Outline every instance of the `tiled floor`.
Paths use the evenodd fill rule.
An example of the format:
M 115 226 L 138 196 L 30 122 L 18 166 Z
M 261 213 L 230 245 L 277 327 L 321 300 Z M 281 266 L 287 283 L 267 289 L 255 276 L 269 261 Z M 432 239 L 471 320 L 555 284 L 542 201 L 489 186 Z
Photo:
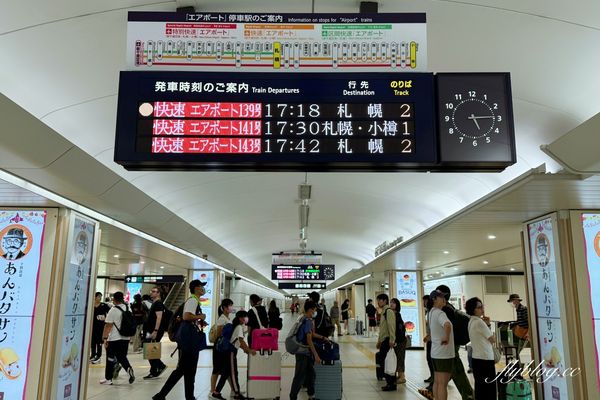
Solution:
M 355 336 L 342 336 L 339 340 L 343 370 L 343 383 L 344 399 L 363 400 L 398 399 L 425 399 L 417 393 L 417 389 L 424 386 L 423 381 L 429 375 L 424 351 L 416 350 L 407 350 L 406 361 L 407 384 L 399 385 L 397 392 L 381 392 L 382 383 L 376 380 L 374 367 L 375 339 Z M 137 380 L 131 385 L 128 384 L 124 373 L 120 373 L 122 377 L 114 382 L 113 386 L 106 386 L 98 384 L 104 373 L 104 361 L 100 364 L 90 366 L 87 394 L 87 399 L 94 400 L 137 399 L 150 399 L 161 387 L 176 364 L 176 354 L 173 359 L 168 356 L 174 348 L 174 343 L 163 342 L 163 360 L 169 367 L 161 377 L 150 381 L 140 379 L 149 372 L 147 361 L 143 360 L 140 354 L 130 354 L 129 358 L 134 368 Z M 211 366 L 211 349 L 201 352 L 196 378 L 195 394 L 197 399 L 209 399 Z M 293 376 L 294 356 L 284 355 L 283 362 L 281 400 L 288 399 Z M 245 383 L 247 356 L 240 351 L 239 360 L 239 372 L 242 388 L 245 392 Z M 171 393 L 168 399 L 183 399 L 183 378 Z M 460 400 L 460 395 L 451 382 L 449 389 L 449 400 Z M 291 315 L 285 314 L 284 321 L 285 325 L 281 333 L 280 342 L 291 324 Z M 229 386 L 226 385 L 223 394 L 227 399 L 229 393 Z M 529 357 L 524 350 L 521 358 L 526 362 Z M 301 392 L 298 399 L 307 399 L 306 392 Z M 463 361 L 466 367 L 466 352 L 462 350 Z M 282 342 L 279 348 L 284 348 Z M 472 381 L 472 374 L 468 377 Z

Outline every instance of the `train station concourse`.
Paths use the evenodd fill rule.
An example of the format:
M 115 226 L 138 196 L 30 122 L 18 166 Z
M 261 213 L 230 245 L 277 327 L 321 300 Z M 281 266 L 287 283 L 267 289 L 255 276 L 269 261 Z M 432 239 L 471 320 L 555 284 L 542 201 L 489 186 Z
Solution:
M 28 1 L 1 2 L 0 8 L 0 400 L 219 399 L 359 400 L 384 399 L 491 400 L 600 400 L 600 143 L 600 3 L 593 1 L 316 0 Z

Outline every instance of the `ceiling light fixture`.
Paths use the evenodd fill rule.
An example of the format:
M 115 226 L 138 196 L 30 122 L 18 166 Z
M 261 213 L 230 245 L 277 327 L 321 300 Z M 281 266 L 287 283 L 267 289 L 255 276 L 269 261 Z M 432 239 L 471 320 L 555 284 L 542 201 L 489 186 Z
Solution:
M 443 254 L 447 254 L 445 255 L 449 254 L 449 251 L 445 250 L 444 249 Z
M 417 264 L 420 264 L 422 262 L 419 260 L 417 260 Z
M 496 236 L 492 234 L 490 234 L 486 237 L 490 240 L 492 240 L 496 239 Z
M 484 259 L 483 264 L 487 264 L 485 265 L 489 264 L 489 261 L 485 260 Z
M 510 271 L 515 271 L 515 268 L 510 268 Z
M 119 258 L 119 256 L 120 255 L 116 254 L 112 256 L 115 258 Z
M 165 267 L 164 266 L 160 266 L 160 269 L 164 269 Z
M 145 264 L 145 261 L 140 261 L 140 264 Z
M 201 261 L 229 274 L 233 274 L 232 270 L 223 267 L 176 246 L 116 220 L 57 194 L 9 173 L 5 171 L 0 170 L 0 179 L 6 181 L 24 189 L 58 203 L 73 210 L 81 213 L 89 217 L 108 224 L 159 245 L 194 259 Z
M 456 271 L 460 268 L 455 267 L 454 270 Z

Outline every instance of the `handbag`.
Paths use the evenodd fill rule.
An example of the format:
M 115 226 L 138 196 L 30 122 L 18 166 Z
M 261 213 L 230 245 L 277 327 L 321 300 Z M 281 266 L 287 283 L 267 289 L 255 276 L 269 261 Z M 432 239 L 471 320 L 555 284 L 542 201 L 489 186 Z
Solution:
M 386 356 L 384 364 L 384 372 L 385 374 L 395 376 L 397 368 L 397 358 L 395 352 L 393 348 L 390 348 Z
M 494 358 L 494 362 L 495 364 L 499 362 L 500 361 L 502 356 L 500 351 L 497 346 L 492 346 L 493 350 Z
M 528 333 L 528 328 L 521 327 L 521 326 L 516 325 L 513 327 L 513 331 L 514 335 L 523 340 L 524 340 Z
M 207 348 L 207 338 L 205 332 L 198 327 L 197 324 L 187 321 L 183 321 L 176 336 L 177 338 L 178 348 L 184 351 L 194 352 L 198 352 Z
M 143 359 L 150 360 L 152 360 L 161 359 L 162 347 L 160 342 L 147 342 L 143 344 Z

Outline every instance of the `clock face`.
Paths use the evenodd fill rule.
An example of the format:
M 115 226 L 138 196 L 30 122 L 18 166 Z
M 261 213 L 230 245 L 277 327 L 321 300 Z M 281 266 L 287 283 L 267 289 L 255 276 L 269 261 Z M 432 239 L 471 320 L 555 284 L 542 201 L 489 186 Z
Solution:
M 438 123 L 440 142 L 440 156 L 442 162 L 447 163 L 462 161 L 477 163 L 495 163 L 499 166 L 506 166 L 516 162 L 511 94 L 510 89 L 510 76 L 504 73 L 461 74 L 437 74 L 438 98 Z
M 328 280 L 334 280 L 335 278 L 335 270 L 333 266 L 325 266 L 323 270 L 323 274 L 325 279 Z

